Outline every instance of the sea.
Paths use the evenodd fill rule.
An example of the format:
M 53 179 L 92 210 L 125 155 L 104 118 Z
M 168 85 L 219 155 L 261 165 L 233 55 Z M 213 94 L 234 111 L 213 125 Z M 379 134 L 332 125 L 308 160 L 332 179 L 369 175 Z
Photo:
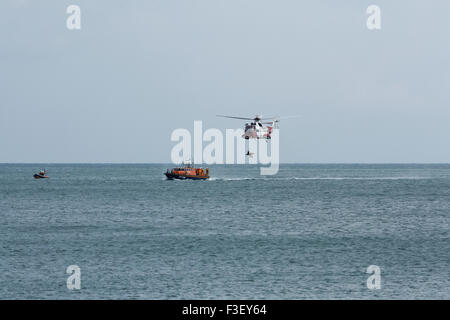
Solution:
M 450 299 L 450 164 L 281 164 L 277 175 L 261 177 L 258 165 L 210 165 L 211 179 L 206 181 L 166 181 L 163 173 L 171 164 L 0 164 L 0 299 Z M 45 168 L 50 179 L 34 179 L 32 175 Z

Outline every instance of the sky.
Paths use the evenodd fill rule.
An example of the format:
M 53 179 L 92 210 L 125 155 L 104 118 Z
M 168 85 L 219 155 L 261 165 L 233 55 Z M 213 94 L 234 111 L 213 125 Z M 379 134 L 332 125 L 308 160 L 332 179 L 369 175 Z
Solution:
M 292 163 L 450 163 L 450 1 L 400 0 L 309 0 L 134 0 L 128 1 L 92 0 L 1 0 L 0 5 L 0 163 L 137 163 L 170 162 L 170 155 L 175 143 L 170 140 L 171 133 L 180 127 L 193 131 L 194 120 L 203 120 L 203 128 L 242 128 L 245 121 L 217 118 L 217 114 L 240 116 L 301 116 L 280 121 L 280 161 Z M 81 30 L 68 30 L 66 8 L 73 3 L 81 8 Z M 369 30 L 366 25 L 368 5 L 377 4 L 381 10 L 381 30 Z

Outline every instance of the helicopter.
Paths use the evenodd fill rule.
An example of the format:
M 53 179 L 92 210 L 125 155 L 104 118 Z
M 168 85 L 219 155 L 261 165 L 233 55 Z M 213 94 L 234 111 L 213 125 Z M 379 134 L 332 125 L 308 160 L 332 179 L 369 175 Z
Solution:
M 235 119 L 246 120 L 252 120 L 252 122 L 245 124 L 244 133 L 242 137 L 246 139 L 264 139 L 268 140 L 271 139 L 271 135 L 274 128 L 278 128 L 278 124 L 281 118 L 279 117 L 271 117 L 263 118 L 257 114 L 254 118 L 243 117 L 239 117 L 222 115 L 217 115 L 218 117 L 222 117 Z M 283 117 L 283 119 L 297 117 L 298 116 L 290 116 L 288 117 Z M 272 120 L 267 122 L 261 122 L 264 120 Z
M 279 120 L 275 120 L 275 117 L 265 118 L 261 118 L 263 117 L 257 115 L 253 118 L 244 117 L 240 117 L 221 115 L 217 115 L 218 117 L 222 117 L 235 119 L 246 120 L 253 120 L 249 123 L 245 123 L 244 134 L 241 136 L 246 139 L 271 139 L 271 134 L 274 127 L 276 128 L 277 124 Z M 268 122 L 260 122 L 263 120 L 267 120 L 272 118 L 272 121 Z

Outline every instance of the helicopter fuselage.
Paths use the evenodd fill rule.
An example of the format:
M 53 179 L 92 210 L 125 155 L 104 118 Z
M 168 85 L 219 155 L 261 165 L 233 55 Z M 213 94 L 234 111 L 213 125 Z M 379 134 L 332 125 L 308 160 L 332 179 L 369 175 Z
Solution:
M 271 139 L 271 135 L 273 127 L 269 126 L 265 126 L 260 122 L 254 122 L 250 123 L 246 123 L 242 137 L 246 139 Z

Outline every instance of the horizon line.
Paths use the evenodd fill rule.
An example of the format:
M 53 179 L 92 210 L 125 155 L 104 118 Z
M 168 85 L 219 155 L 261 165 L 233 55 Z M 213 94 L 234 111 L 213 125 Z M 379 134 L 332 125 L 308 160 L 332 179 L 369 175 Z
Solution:
M 0 165 L 6 165 L 4 164 L 15 165 L 24 165 L 29 164 L 33 165 L 44 164 L 90 164 L 110 165 L 133 164 L 131 165 L 140 164 L 162 164 L 166 165 L 169 164 L 178 165 L 171 162 L 0 162 Z M 366 165 L 375 164 L 397 164 L 418 165 L 422 165 L 426 164 L 431 165 L 450 165 L 450 162 L 280 162 L 279 165 L 292 164 L 325 164 L 323 165 L 332 164 L 368 164 Z M 229 164 L 225 163 L 219 164 L 216 163 L 212 164 L 200 163 L 199 165 L 258 165 L 267 166 L 267 164 L 263 164 L 257 163 L 253 164 L 247 163 L 240 164 L 234 163 Z

